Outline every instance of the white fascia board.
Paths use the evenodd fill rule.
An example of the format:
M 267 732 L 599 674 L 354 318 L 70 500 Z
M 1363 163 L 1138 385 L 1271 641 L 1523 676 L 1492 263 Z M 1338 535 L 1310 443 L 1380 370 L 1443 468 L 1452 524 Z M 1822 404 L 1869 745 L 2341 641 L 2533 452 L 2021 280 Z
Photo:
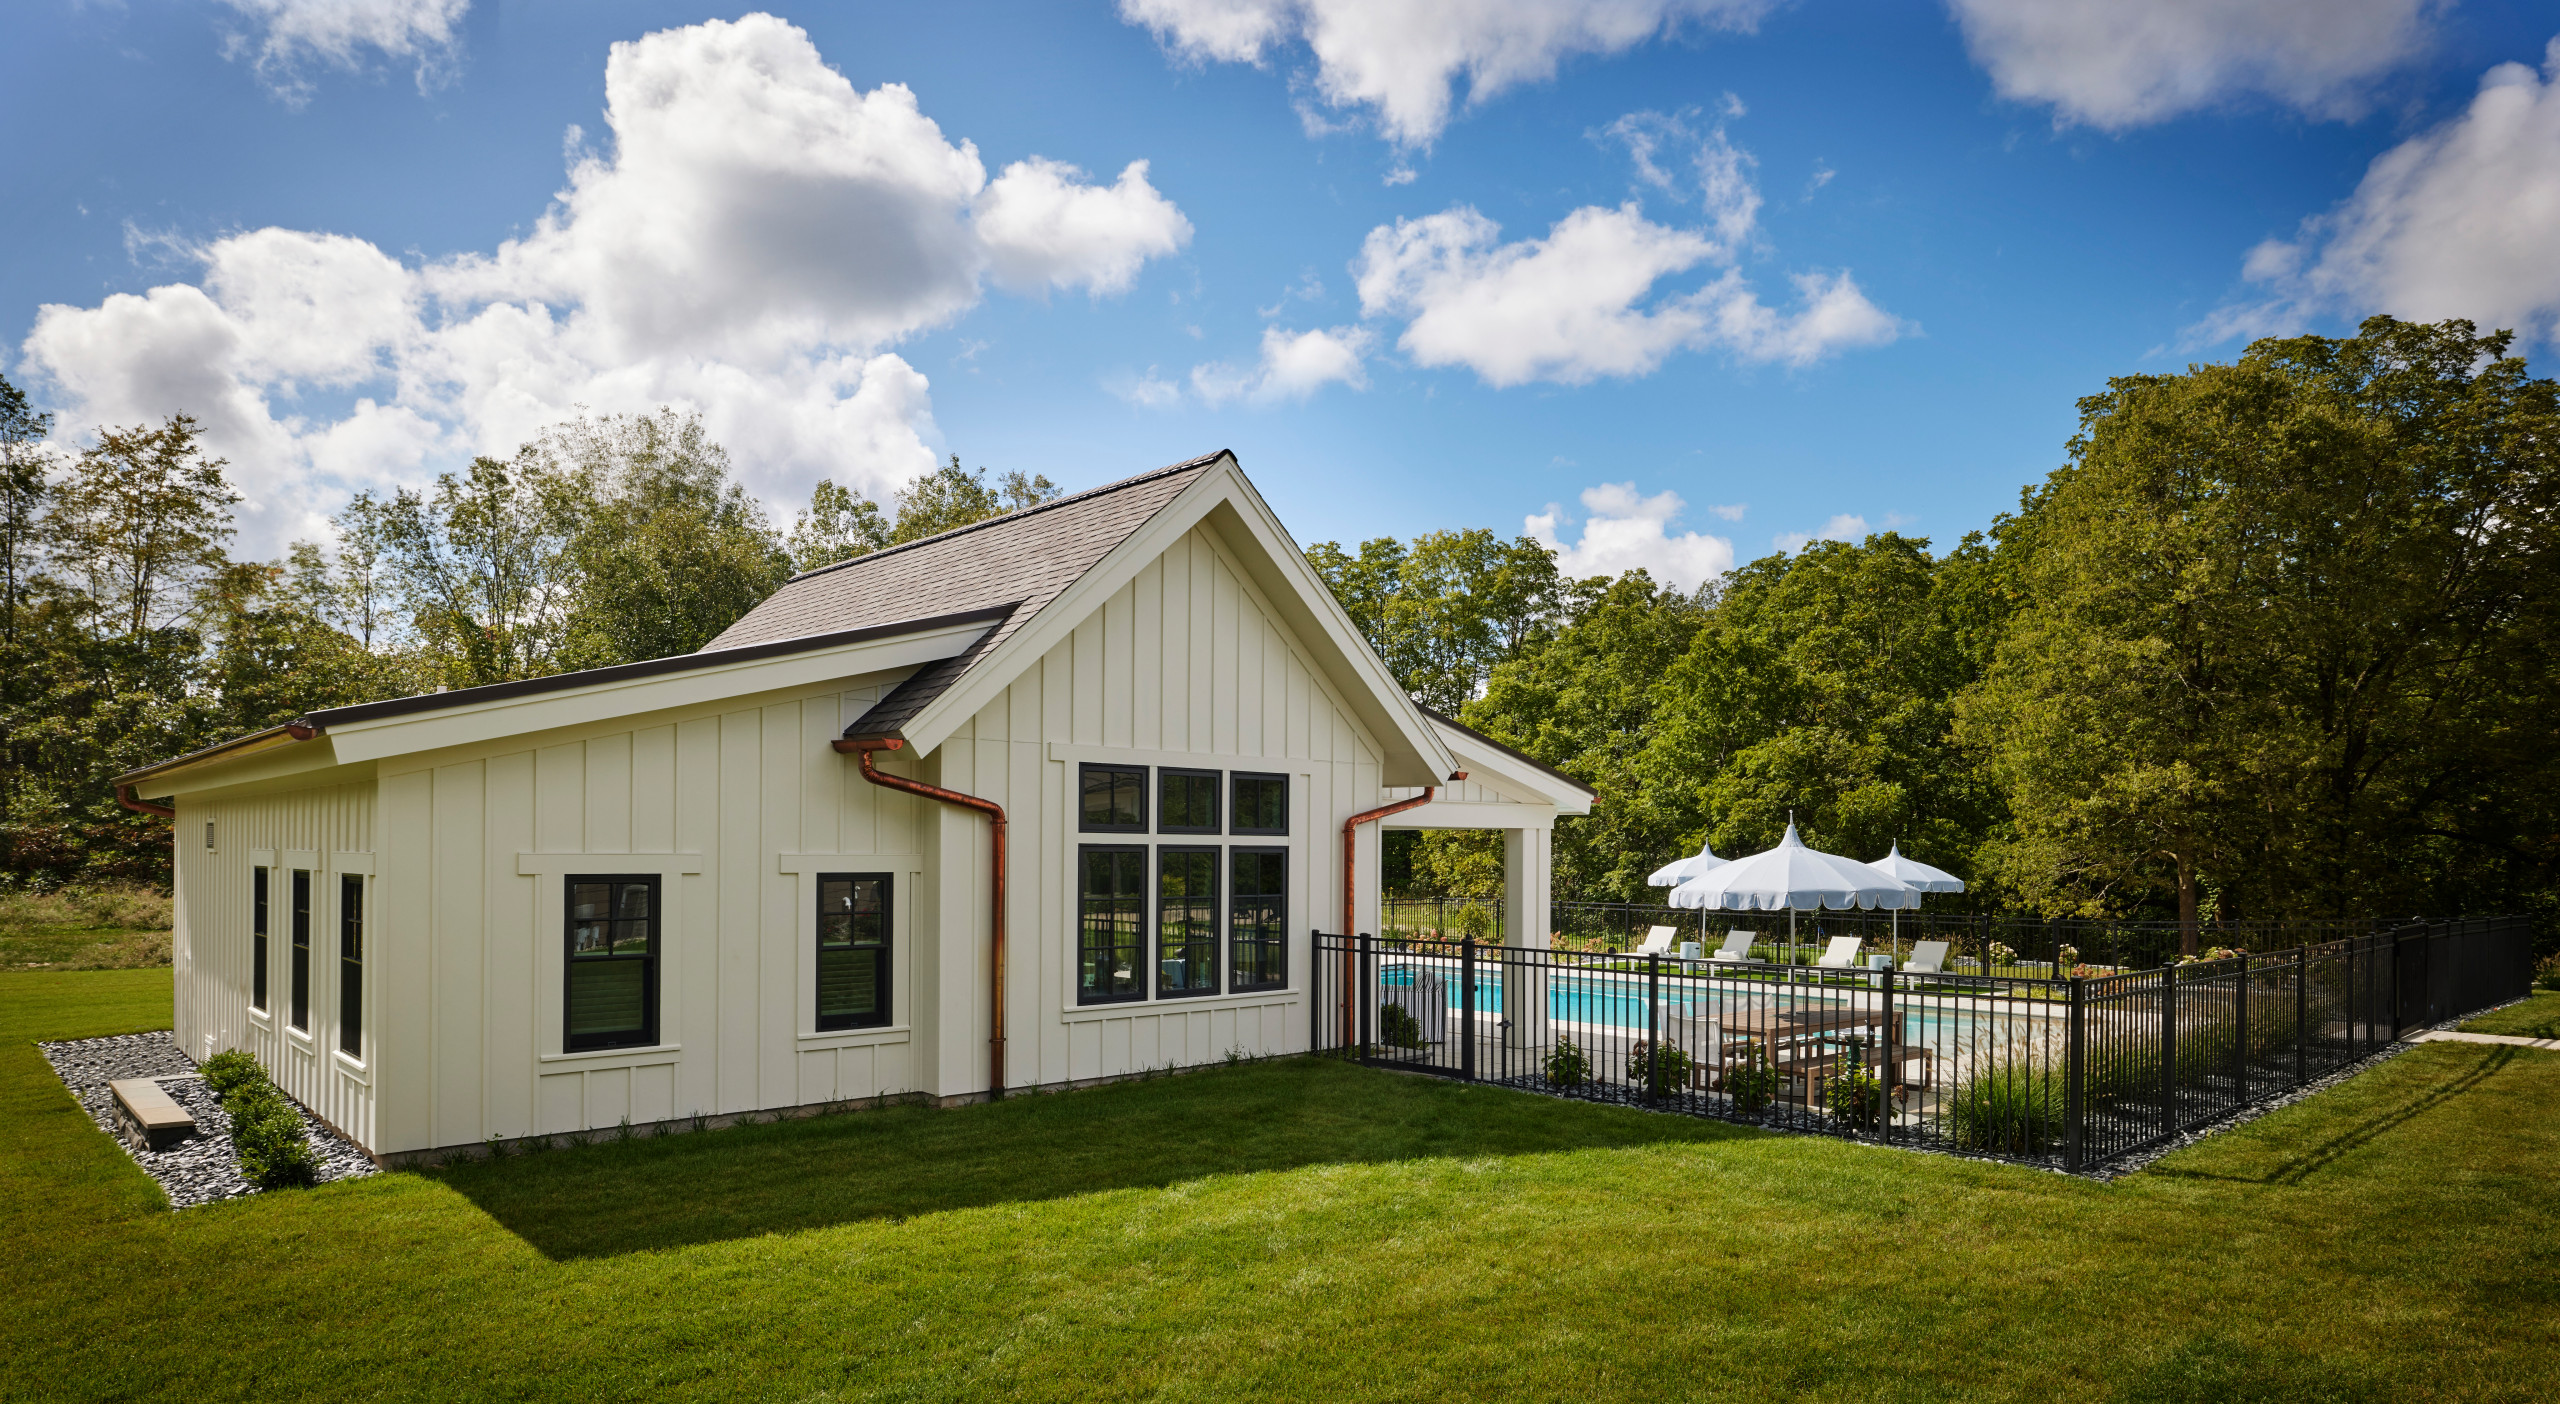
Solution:
M 330 726 L 327 732 L 341 761 L 369 760 L 475 743 L 659 711 L 699 706 L 762 693 L 809 687 L 836 680 L 917 667 L 961 654 L 994 625 L 974 621 L 937 629 L 665 675 L 619 681 L 456 708 Z
M 1580 815 L 1589 813 L 1593 797 L 1589 792 L 1545 774 L 1466 735 L 1435 724 L 1435 730 L 1472 779 L 1529 802 L 1552 805 L 1558 813 Z
M 327 734 L 310 740 L 212 756 L 147 777 L 133 785 L 137 797 L 148 799 L 190 795 L 293 778 L 336 768 L 342 764 Z
M 1558 808 L 1549 804 L 1436 801 L 1377 820 L 1382 829 L 1466 829 L 1471 830 L 1554 829 Z

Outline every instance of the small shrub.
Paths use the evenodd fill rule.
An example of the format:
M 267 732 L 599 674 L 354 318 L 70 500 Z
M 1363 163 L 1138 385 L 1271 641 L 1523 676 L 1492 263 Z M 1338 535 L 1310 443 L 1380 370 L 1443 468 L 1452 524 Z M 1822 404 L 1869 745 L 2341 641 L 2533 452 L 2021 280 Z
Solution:
M 1774 1097 L 1777 1089 L 1778 1075 L 1763 1044 L 1756 1039 L 1748 1042 L 1727 1072 L 1724 1081 L 1725 1089 L 1732 1098 L 1736 1110 L 1743 1115 L 1757 1115 Z
M 1872 1130 L 1881 1122 L 1884 1103 L 1884 1087 L 1865 1062 L 1864 1049 L 1857 1041 L 1849 1044 L 1824 1087 L 1825 1102 L 1836 1119 L 1855 1129 Z
M 1692 1057 L 1684 1050 L 1667 1042 L 1657 1047 L 1648 1040 L 1637 1040 L 1629 1050 L 1625 1072 L 1629 1082 L 1652 1087 L 1654 1079 L 1648 1073 L 1648 1062 L 1664 1088 L 1678 1088 L 1686 1085 L 1693 1063 Z
M 2560 953 L 2556 953 L 2541 960 L 2537 966 L 2533 983 L 2536 989 L 2548 991 L 2560 991 Z
M 2059 1143 L 2064 1128 L 2065 1090 L 2057 1070 L 2026 1061 L 1999 1061 L 1983 1066 L 1963 1081 L 1947 1102 L 1942 1117 L 1952 1139 L 1965 1148 L 2015 1155 L 2047 1152 Z
M 1548 1083 L 1559 1086 L 1579 1086 L 1590 1082 L 1591 1068 L 1589 1057 L 1568 1037 L 1560 1037 L 1556 1045 L 1544 1058 L 1544 1071 Z
M 1400 1004 L 1388 1003 L 1380 1007 L 1379 1030 L 1381 1041 L 1389 1047 L 1411 1049 L 1418 1049 L 1424 1046 L 1421 1025 L 1410 1011 Z
M 1470 902 L 1460 908 L 1456 915 L 1456 924 L 1463 935 L 1481 941 L 1487 940 L 1493 933 L 1496 924 L 1494 915 L 1488 907 L 1477 903 Z
M 256 1057 L 245 1050 L 232 1049 L 214 1055 L 199 1065 L 199 1072 L 208 1089 L 219 1099 L 226 1099 L 238 1088 L 253 1082 L 263 1082 L 267 1079 Z
M 264 1190 L 309 1186 L 317 1181 L 317 1164 L 309 1149 L 303 1114 L 261 1076 L 260 1081 L 240 1087 L 223 1104 L 232 1121 L 231 1134 L 244 1177 Z

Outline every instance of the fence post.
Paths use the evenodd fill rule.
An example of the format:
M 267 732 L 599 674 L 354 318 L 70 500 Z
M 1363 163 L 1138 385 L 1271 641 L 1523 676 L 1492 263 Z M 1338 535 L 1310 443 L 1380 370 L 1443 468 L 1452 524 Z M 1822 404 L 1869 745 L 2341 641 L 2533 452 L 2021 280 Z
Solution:
M 2296 1050 L 2295 1069 L 2297 1087 L 2307 1083 L 2307 974 L 2309 946 L 2301 946 L 2296 950 Z
M 1660 957 L 1659 953 L 1648 956 L 1647 985 L 1647 1004 L 1646 1085 L 1648 1098 L 1658 1098 L 1662 1095 L 1661 1072 L 1663 1061 L 1661 1057 L 1659 1014 L 1659 979 Z
M 2083 978 L 2073 975 L 2069 980 L 2069 998 L 2067 1027 L 2065 1133 L 2065 1169 L 2076 1173 L 2083 1163 L 2084 1089 L 2086 1077 L 2085 1044 L 2085 994 Z
M 1361 1060 L 1366 1064 L 1371 1058 L 1371 1023 L 1372 1015 L 1370 993 L 1375 987 L 1376 980 L 1372 937 L 1364 933 L 1353 939 L 1356 950 L 1356 990 L 1346 993 L 1356 1007 L 1357 1034 Z
M 1476 943 L 1471 934 L 1462 939 L 1461 985 L 1463 1042 L 1461 1061 L 1462 1076 L 1467 1080 L 1475 1080 L 1477 1055 L 1475 1008 Z
M 2161 1027 L 2160 1032 L 2163 1120 L 2163 1136 L 2174 1137 L 2178 1130 L 2176 1067 L 2176 1005 L 2177 965 L 2163 966 L 2161 973 Z
M 1311 978 L 1308 1004 L 1310 1013 L 1310 1053 L 1320 1051 L 1323 1046 L 1322 1033 L 1325 1002 L 1322 998 L 1321 986 L 1325 954 L 1322 945 L 1323 933 L 1320 928 L 1311 928 L 1310 951 Z
M 1894 1121 L 1891 1098 L 1902 1068 L 1897 1053 L 1899 1027 L 1897 1022 L 1894 995 L 1899 971 L 1889 969 L 1879 974 L 1882 988 L 1881 1003 L 1881 1049 L 1883 1060 L 1878 1083 L 1880 1139 L 1889 1144 L 1893 1140 Z
M 2357 974 L 2356 956 L 2357 938 L 2349 936 L 2344 943 L 2344 1005 L 2346 1061 L 2352 1063 L 2362 1056 L 2357 1047 L 2359 995 L 2356 978 Z
M 2249 997 L 2251 978 L 2250 956 L 2244 951 L 2240 957 L 2240 966 L 2236 996 L 2236 1020 L 2234 1062 L 2234 1076 L 2238 1104 L 2244 1106 L 2248 1103 Z

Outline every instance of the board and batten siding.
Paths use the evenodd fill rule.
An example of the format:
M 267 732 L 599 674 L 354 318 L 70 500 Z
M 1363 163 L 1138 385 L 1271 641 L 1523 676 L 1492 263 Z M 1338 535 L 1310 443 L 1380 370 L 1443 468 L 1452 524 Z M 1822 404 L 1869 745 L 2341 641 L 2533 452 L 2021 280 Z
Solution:
M 370 963 L 363 984 L 362 1055 L 352 1058 L 340 1051 L 339 911 L 341 874 L 356 873 L 368 881 L 368 942 L 378 950 L 379 906 L 373 899 L 376 785 L 361 782 L 245 797 L 180 800 L 174 822 L 173 1031 L 182 1049 L 199 1060 L 230 1047 L 255 1053 L 279 1087 L 350 1137 L 369 1145 L 375 1133 L 383 990 Z M 290 1027 L 292 872 L 298 869 L 312 873 L 308 1029 Z M 269 868 L 269 1000 L 264 1010 L 253 1007 L 253 867 Z M 206 845 L 206 823 L 213 824 L 213 845 Z
M 933 753 L 937 783 L 1005 804 L 1011 828 L 1006 1082 L 1016 1089 L 1217 1061 L 1232 1051 L 1259 1057 L 1308 1047 L 1309 929 L 1339 929 L 1341 821 L 1379 802 L 1379 749 L 1211 532 L 1195 528 L 1148 564 Z M 1076 1004 L 1076 853 L 1081 842 L 1287 846 L 1290 853 L 1287 921 L 1290 982 L 1285 990 L 1080 1007 Z M 1088 835 L 1078 832 L 1077 764 L 1117 760 L 1137 764 L 1280 772 L 1290 776 L 1290 834 L 1280 838 Z M 942 891 L 951 914 L 971 913 L 946 929 L 985 928 L 987 827 L 973 816 L 948 810 L 940 823 Z M 987 1016 L 984 995 L 945 1004 L 945 1047 L 962 1068 L 974 1056 L 983 1087 Z M 983 991 L 987 959 L 982 946 L 972 961 L 947 968 Z M 1374 826 L 1361 831 L 1362 861 L 1374 874 L 1378 845 Z

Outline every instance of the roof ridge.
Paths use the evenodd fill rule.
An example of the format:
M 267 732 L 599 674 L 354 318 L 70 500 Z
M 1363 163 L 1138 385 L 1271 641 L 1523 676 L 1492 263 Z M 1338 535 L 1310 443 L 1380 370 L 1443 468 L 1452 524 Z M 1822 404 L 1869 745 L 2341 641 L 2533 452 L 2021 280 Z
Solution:
M 976 531 L 1018 520 L 1152 481 L 1171 474 L 1198 468 L 1228 456 L 1231 451 L 1222 449 L 1212 453 L 1128 477 L 1034 505 L 973 522 L 909 542 L 900 543 L 828 564 L 787 578 L 785 585 L 880 559 Z

